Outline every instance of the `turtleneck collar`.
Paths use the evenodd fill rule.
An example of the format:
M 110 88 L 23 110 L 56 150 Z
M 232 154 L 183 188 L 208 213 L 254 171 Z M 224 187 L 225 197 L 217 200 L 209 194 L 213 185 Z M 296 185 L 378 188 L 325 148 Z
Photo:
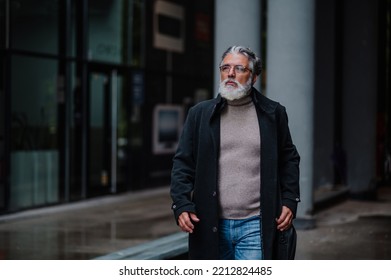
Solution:
M 250 94 L 247 94 L 247 95 L 239 99 L 231 100 L 227 100 L 227 104 L 230 106 L 241 106 L 246 105 L 252 102 L 252 99 Z

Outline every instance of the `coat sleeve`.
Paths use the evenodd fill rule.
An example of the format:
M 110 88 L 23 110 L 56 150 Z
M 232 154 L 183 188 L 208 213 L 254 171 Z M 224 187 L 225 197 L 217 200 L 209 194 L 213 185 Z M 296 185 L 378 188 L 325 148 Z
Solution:
M 171 207 L 174 213 L 175 219 L 178 222 L 179 215 L 184 212 L 191 212 L 195 213 L 195 206 L 191 199 L 192 192 L 194 188 L 195 168 L 195 160 L 193 152 L 194 138 L 194 114 L 192 109 L 190 109 L 183 128 L 176 153 L 173 158 L 173 165 L 171 175 L 171 188 L 170 193 L 173 203 Z
M 297 207 L 298 202 L 300 202 L 299 177 L 299 167 L 300 157 L 294 144 L 293 144 L 288 123 L 288 117 L 284 106 L 278 105 L 279 125 L 278 137 L 279 153 L 279 181 L 281 190 L 282 205 L 286 206 L 292 210 L 294 217 L 296 217 Z

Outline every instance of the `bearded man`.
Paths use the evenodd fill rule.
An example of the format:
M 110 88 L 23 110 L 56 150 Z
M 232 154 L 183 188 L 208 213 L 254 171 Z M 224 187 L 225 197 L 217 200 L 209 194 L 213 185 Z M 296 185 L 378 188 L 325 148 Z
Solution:
M 271 259 L 275 258 L 273 249 L 277 231 L 284 231 L 290 228 L 295 217 L 299 199 L 299 155 L 291 139 L 285 107 L 259 93 L 253 86 L 262 71 L 261 60 L 248 48 L 240 46 L 231 46 L 223 53 L 220 65 L 220 81 L 219 94 L 216 98 L 198 103 L 189 110 L 178 147 L 173 162 L 171 186 L 172 208 L 177 223 L 183 232 L 189 232 L 189 259 Z

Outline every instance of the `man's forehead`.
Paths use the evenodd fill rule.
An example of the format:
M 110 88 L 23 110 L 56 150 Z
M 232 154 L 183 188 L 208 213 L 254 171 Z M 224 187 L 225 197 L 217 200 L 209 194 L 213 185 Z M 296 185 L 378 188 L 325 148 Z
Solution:
M 236 62 L 240 62 L 242 64 L 247 64 L 249 61 L 247 57 L 245 55 L 237 53 L 228 53 L 223 60 L 223 64 Z

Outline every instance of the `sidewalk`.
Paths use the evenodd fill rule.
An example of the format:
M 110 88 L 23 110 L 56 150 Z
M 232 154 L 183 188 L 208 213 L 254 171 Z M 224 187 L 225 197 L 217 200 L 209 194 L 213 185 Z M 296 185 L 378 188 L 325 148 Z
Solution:
M 14 260 L 23 259 L 40 259 L 44 260 L 57 259 L 91 259 L 178 232 L 170 207 L 171 203 L 168 187 L 155 189 L 93 199 L 86 201 L 25 212 L 7 216 L 0 216 L 0 259 L 10 259 Z M 347 200 L 332 207 L 321 211 L 315 215 L 317 227 L 311 230 L 298 230 L 298 239 L 296 259 L 391 259 L 391 188 L 384 188 L 379 191 L 379 201 L 365 201 Z
M 361 259 L 366 260 L 391 260 L 391 187 L 383 187 L 378 190 L 377 200 L 373 201 L 347 200 L 328 209 L 321 211 L 315 215 L 317 226 L 314 230 L 298 231 L 298 239 L 296 259 L 309 260 L 313 259 L 328 260 L 344 260 L 348 259 L 355 260 Z
M 90 259 L 129 247 L 167 235 L 178 232 L 170 207 L 171 204 L 167 187 L 162 188 L 92 199 L 88 201 L 84 201 L 61 206 L 56 206 L 8 216 L 0 216 L 0 259 L 42 259 L 46 260 L 55 259 Z

